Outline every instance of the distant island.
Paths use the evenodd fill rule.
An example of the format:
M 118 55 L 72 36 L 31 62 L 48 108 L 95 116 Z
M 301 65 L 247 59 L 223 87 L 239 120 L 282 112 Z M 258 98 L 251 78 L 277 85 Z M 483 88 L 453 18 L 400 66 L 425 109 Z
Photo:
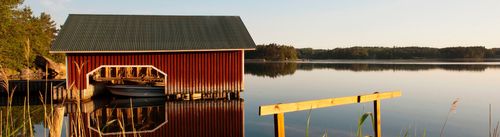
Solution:
M 274 44 L 268 44 L 264 45 L 258 45 L 255 51 L 245 51 L 245 59 L 256 59 L 280 61 L 286 60 L 309 59 L 475 59 L 498 58 L 500 57 L 500 48 L 494 48 L 488 49 L 482 46 L 460 47 L 435 48 L 427 47 L 354 47 L 344 48 L 324 49 L 302 48 L 294 48 L 294 46 Z

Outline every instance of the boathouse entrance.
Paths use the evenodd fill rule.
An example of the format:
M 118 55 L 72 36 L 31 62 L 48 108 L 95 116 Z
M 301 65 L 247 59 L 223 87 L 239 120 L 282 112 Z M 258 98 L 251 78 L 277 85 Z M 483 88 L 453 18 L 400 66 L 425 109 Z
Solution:
M 86 74 L 86 86 L 89 92 L 99 93 L 112 90 L 108 88 L 115 88 L 117 87 L 125 89 L 136 88 L 141 88 L 150 89 L 151 91 L 161 89 L 163 90 L 163 95 L 167 94 L 165 86 L 167 81 L 167 74 L 155 67 L 151 65 L 102 65 L 91 71 Z M 128 94 L 133 94 L 131 93 L 125 93 Z M 134 93 L 137 94 L 142 94 L 140 93 Z M 126 92 L 125 90 L 121 92 Z

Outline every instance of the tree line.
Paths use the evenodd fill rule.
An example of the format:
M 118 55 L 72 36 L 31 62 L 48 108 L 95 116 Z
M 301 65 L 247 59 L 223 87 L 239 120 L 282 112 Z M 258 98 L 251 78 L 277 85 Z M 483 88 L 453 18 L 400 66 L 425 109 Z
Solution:
M 55 24 L 50 15 L 43 13 L 37 16 L 33 14 L 32 10 L 28 6 L 21 7 L 23 0 L 2 0 L 0 3 L 0 63 L 2 67 L 17 70 L 25 68 L 35 60 L 35 56 L 39 55 L 47 57 L 59 62 L 63 62 L 64 58 L 63 54 L 48 54 L 49 50 L 58 30 L 57 29 Z
M 464 47 L 430 48 L 432 47 L 352 47 L 346 48 L 324 49 L 300 48 L 297 49 L 292 46 L 272 44 L 266 45 L 258 45 L 255 51 L 247 51 L 245 57 L 248 59 L 283 60 L 306 59 L 479 59 L 500 57 L 500 48 L 494 48 L 488 49 L 482 46 Z
M 273 78 L 278 77 L 289 75 L 293 75 L 297 70 L 301 70 L 308 71 L 316 69 L 341 70 L 342 71 L 367 72 L 374 71 L 425 71 L 435 69 L 439 69 L 449 71 L 475 71 L 479 72 L 491 68 L 498 69 L 500 66 L 490 65 L 464 65 L 424 64 L 340 64 L 332 63 L 334 64 L 326 63 L 303 63 L 287 62 L 285 63 L 270 62 L 266 63 L 251 63 L 245 64 L 245 74 L 250 74 L 256 76 L 269 77 Z
M 456 59 L 463 58 L 472 59 L 493 58 L 497 56 L 500 50 L 494 49 L 488 49 L 484 47 L 480 46 L 475 46 L 473 47 L 453 47 L 441 48 L 419 47 L 391 47 L 393 48 L 385 47 L 358 47 L 342 48 L 338 48 L 327 50 L 319 50 L 308 48 L 301 49 L 297 49 L 299 58 L 306 59 Z
M 298 56 L 297 51 L 294 47 L 285 45 L 280 45 L 276 44 L 272 43 L 274 44 L 260 45 L 256 45 L 256 50 L 246 51 L 245 54 L 245 58 L 250 59 L 256 59 L 275 60 L 294 60 L 298 59 Z

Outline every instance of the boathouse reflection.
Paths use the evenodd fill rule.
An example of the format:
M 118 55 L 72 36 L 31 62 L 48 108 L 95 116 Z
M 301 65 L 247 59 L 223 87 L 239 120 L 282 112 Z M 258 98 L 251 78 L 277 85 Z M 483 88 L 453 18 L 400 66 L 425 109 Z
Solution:
M 86 136 L 124 136 L 134 136 L 134 135 L 143 137 L 154 136 L 171 136 L 180 137 L 184 136 L 189 137 L 194 136 L 198 137 L 209 136 L 230 136 L 235 137 L 240 136 L 244 136 L 244 99 L 225 99 L 203 100 L 181 101 L 167 101 L 163 98 L 140 98 L 130 99 L 114 99 L 110 101 L 93 101 L 82 104 L 82 109 L 81 116 L 84 120 L 77 120 L 78 112 L 68 112 L 69 122 L 67 129 L 70 136 L 76 132 L 82 132 Z M 81 125 L 85 131 L 74 130 L 79 126 L 78 121 L 83 121 Z M 74 105 L 70 107 L 69 111 L 75 110 Z

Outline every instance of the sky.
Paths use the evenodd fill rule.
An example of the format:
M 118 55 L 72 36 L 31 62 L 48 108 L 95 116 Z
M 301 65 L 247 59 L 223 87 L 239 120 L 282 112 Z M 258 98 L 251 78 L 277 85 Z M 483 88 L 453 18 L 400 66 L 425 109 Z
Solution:
M 329 49 L 340 47 L 365 46 L 401 47 L 412 46 L 435 47 L 466 46 L 484 46 L 488 48 L 500 47 L 500 0 L 494 0 L 238 0 L 113 0 L 25 0 L 24 6 L 30 6 L 36 15 L 42 12 L 50 13 L 58 25 L 62 25 L 69 14 L 106 14 L 171 15 L 236 15 L 241 17 L 256 44 L 265 44 L 274 43 L 290 45 L 300 48 L 307 47 Z

